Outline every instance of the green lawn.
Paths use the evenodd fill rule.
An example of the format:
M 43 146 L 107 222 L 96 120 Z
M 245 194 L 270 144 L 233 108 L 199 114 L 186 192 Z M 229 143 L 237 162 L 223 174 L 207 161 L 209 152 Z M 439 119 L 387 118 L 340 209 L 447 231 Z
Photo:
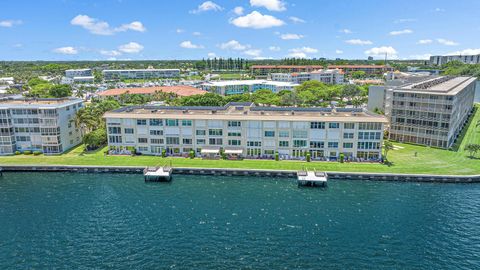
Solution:
M 313 162 L 309 163 L 298 161 L 249 160 L 238 161 L 190 159 L 184 158 L 165 158 L 149 156 L 104 156 L 103 150 L 92 153 L 83 153 L 83 146 L 78 147 L 61 156 L 28 156 L 24 155 L 0 157 L 0 165 L 107 165 L 130 166 L 148 166 L 172 161 L 174 167 L 234 168 L 299 170 L 304 166 L 326 171 L 365 172 L 417 173 L 444 174 L 459 175 L 480 174 L 480 159 L 469 158 L 467 153 L 462 150 L 467 143 L 480 143 L 480 127 L 476 128 L 476 124 L 480 119 L 480 110 L 477 110 L 468 129 L 464 133 L 463 139 L 456 152 L 406 144 L 394 143 L 397 149 L 389 152 L 388 157 L 392 164 L 390 166 L 377 163 L 350 163 L 328 162 Z

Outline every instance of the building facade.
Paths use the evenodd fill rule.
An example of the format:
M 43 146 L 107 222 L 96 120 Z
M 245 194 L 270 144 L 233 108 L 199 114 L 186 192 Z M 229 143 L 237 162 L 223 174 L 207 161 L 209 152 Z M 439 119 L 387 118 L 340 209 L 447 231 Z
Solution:
M 102 73 L 105 81 L 106 80 L 131 79 L 148 79 L 169 78 L 176 78 L 180 76 L 180 69 L 129 69 L 127 70 L 103 70 Z
M 164 149 L 168 155 L 186 155 L 193 150 L 198 157 L 210 154 L 217 155 L 222 151 L 226 154 L 233 153 L 248 158 L 273 158 L 276 152 L 283 159 L 303 159 L 308 152 L 313 160 L 337 160 L 342 153 L 346 159 L 380 160 L 384 125 L 387 121 L 385 117 L 361 109 L 327 108 L 259 107 L 250 103 L 230 103 L 223 107 L 180 107 L 158 106 L 127 107 L 105 113 L 108 131 L 108 143 L 111 151 L 118 153 L 124 151 L 136 151 L 143 154 L 160 155 Z
M 0 155 L 7 155 L 15 153 L 15 151 L 40 151 L 46 154 L 59 154 L 82 142 L 81 131 L 75 125 L 74 119 L 76 113 L 83 105 L 82 99 L 4 99 L 0 101 Z
M 442 65 L 452 61 L 459 61 L 468 64 L 479 64 L 480 62 L 480 54 L 476 55 L 458 55 L 438 56 L 431 56 L 430 59 L 430 64 L 435 65 Z
M 449 148 L 452 146 L 464 127 L 473 109 L 476 79 L 472 77 L 462 77 L 437 76 L 433 77 L 429 77 L 419 81 L 398 86 L 386 87 L 384 104 L 385 108 L 385 115 L 390 119 L 390 127 L 389 138 L 396 141 L 412 143 L 429 146 L 443 148 Z
M 264 89 L 270 90 L 275 93 L 285 90 L 291 91 L 300 84 L 295 83 L 267 80 L 233 80 L 231 81 L 213 81 L 202 84 L 201 87 L 204 90 L 222 95 L 231 95 L 235 94 L 252 93 Z
M 299 84 L 303 83 L 303 82 L 312 80 L 319 81 L 326 84 L 342 84 L 344 81 L 344 75 L 342 71 L 337 69 L 333 70 L 326 70 L 320 69 L 322 70 L 317 70 L 310 72 L 285 73 L 271 73 L 270 76 L 271 80 L 275 81 L 288 82 Z
M 69 69 L 65 71 L 65 77 L 69 78 L 80 77 L 89 77 L 93 75 L 91 69 Z

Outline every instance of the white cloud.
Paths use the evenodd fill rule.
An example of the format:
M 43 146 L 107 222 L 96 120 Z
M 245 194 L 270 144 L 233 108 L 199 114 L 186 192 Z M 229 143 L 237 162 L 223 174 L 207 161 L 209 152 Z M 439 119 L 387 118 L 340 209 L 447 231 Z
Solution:
M 459 45 L 459 43 L 454 41 L 441 38 L 439 38 L 438 37 L 437 42 L 443 45 L 450 46 L 454 46 Z
M 196 36 L 200 36 L 201 34 L 201 32 L 193 32 L 192 35 Z
M 393 47 L 389 46 L 382 46 L 380 47 L 375 47 L 365 51 L 364 53 L 369 56 L 376 57 L 384 57 L 386 53 L 387 55 L 387 57 L 392 59 L 393 58 L 398 58 L 398 53 Z
M 268 57 L 259 56 L 252 58 L 255 60 L 261 60 L 270 59 L 274 59 L 272 57 Z
M 417 20 L 418 19 L 410 18 L 401 18 L 403 19 L 398 19 L 393 22 L 397 24 L 401 23 L 416 22 Z
M 92 18 L 87 15 L 82 15 L 80 14 L 73 18 L 70 23 L 76 26 L 80 26 L 88 31 L 93 34 L 100 35 L 112 35 L 118 32 L 122 32 L 130 30 L 135 31 L 141 32 L 145 32 L 147 30 L 142 23 L 138 21 L 135 21 L 127 24 L 123 24 L 119 27 L 115 28 L 110 27 L 108 23 L 95 18 Z
M 208 11 L 222 11 L 223 9 L 224 8 L 215 3 L 211 1 L 207 1 L 205 2 L 204 2 L 197 7 L 197 9 L 190 11 L 190 13 L 195 14 Z
M 294 23 L 305 23 L 306 21 L 300 18 L 292 16 L 290 16 L 289 19 Z
M 69 46 L 65 47 L 62 47 L 54 49 L 53 52 L 60 54 L 70 55 L 74 55 L 78 54 L 78 50 L 76 48 Z
M 198 45 L 194 44 L 190 41 L 184 41 L 180 43 L 180 47 L 188 49 L 198 49 L 205 48 L 201 45 Z
M 0 21 L 0 27 L 4 27 L 8 28 L 13 27 L 13 26 L 22 24 L 22 21 L 20 20 L 2 20 L 4 21 Z
M 206 55 L 210 58 L 215 58 L 216 56 L 216 54 L 212 52 L 211 52 Z
M 423 54 L 411 55 L 410 54 L 409 59 L 420 60 L 429 60 L 431 55 L 433 54 L 425 53 L 427 54 Z
M 297 58 L 308 58 L 308 54 L 318 53 L 317 52 L 319 51 L 317 49 L 309 47 L 303 47 L 299 48 L 294 48 L 289 50 L 290 53 L 287 55 L 288 57 Z
M 110 57 L 120 56 L 122 53 L 116 50 L 100 50 L 100 54 L 104 55 L 105 56 L 112 56 Z
M 241 16 L 239 15 L 243 15 L 244 11 L 244 8 L 240 6 L 238 6 L 234 8 L 233 11 L 235 14 Z
M 300 34 L 294 34 L 288 33 L 286 34 L 281 34 L 280 37 L 282 40 L 295 40 L 302 39 L 304 36 Z
M 423 44 L 421 45 L 427 44 L 431 44 L 433 41 L 430 39 L 421 39 L 423 40 L 419 40 L 418 39 L 417 44 Z
M 244 54 L 250 56 L 255 57 L 259 57 L 261 55 L 262 51 L 263 50 L 257 49 L 251 49 L 244 51 Z
M 343 51 L 338 49 L 334 51 L 336 52 L 334 53 L 339 54 L 343 54 Z
M 183 29 L 178 28 L 177 30 L 176 28 L 176 33 L 178 34 L 183 33 L 186 31 Z
M 238 27 L 245 28 L 261 29 L 281 26 L 285 24 L 282 20 L 270 15 L 264 15 L 257 11 L 254 11 L 244 16 L 238 17 L 230 21 L 232 24 Z
M 282 49 L 280 47 L 276 46 L 270 46 L 269 49 L 271 51 L 279 51 Z
M 414 32 L 410 29 L 404 29 L 402 30 L 392 31 L 388 34 L 394 36 L 398 35 L 409 34 L 413 33 Z
M 349 39 L 351 40 L 346 40 L 345 42 L 352 45 L 369 45 L 374 44 L 369 40 L 353 39 Z
M 135 42 L 129 42 L 129 43 L 121 45 L 118 48 L 119 51 L 125 53 L 138 53 L 143 50 L 144 46 Z
M 346 34 L 349 34 L 354 33 L 349 29 L 341 29 L 339 32 Z
M 241 51 L 250 48 L 250 45 L 246 45 L 242 44 L 235 40 L 231 40 L 225 43 L 220 44 L 219 47 L 224 50 L 237 50 Z
M 254 7 L 264 7 L 270 11 L 285 11 L 286 9 L 286 7 L 284 2 L 280 0 L 250 0 L 250 5 Z
M 447 55 L 476 55 L 480 54 L 480 48 L 474 49 L 468 48 L 470 49 L 466 49 L 458 51 L 448 53 Z
M 442 8 L 437 8 L 439 7 L 435 8 L 435 10 L 433 11 L 438 12 L 443 12 L 446 10 Z

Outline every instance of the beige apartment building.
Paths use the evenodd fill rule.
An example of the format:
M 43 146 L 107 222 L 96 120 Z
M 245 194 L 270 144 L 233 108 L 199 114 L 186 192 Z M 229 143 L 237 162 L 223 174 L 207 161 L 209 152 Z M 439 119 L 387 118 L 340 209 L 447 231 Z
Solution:
M 380 160 L 384 126 L 387 122 L 385 117 L 361 109 L 325 108 L 260 107 L 250 103 L 230 103 L 223 107 L 189 107 L 145 106 L 127 107 L 108 112 L 104 116 L 107 122 L 108 142 L 111 153 L 128 153 L 134 149 L 139 153 L 151 155 L 160 155 L 164 149 L 168 155 L 186 155 L 193 150 L 197 156 L 217 156 L 222 152 L 247 158 L 273 158 L 276 152 L 283 159 L 303 159 L 308 151 L 313 160 L 337 160 L 342 153 L 347 160 Z

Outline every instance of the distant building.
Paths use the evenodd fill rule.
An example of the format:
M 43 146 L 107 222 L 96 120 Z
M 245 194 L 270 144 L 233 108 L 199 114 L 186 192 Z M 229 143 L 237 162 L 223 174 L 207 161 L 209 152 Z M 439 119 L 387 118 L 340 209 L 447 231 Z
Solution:
M 69 78 L 80 77 L 87 77 L 92 76 L 92 69 L 70 69 L 65 71 L 65 77 Z
M 304 159 L 306 153 L 310 153 L 312 160 L 336 160 L 342 155 L 347 159 L 358 158 L 367 160 L 380 160 L 384 125 L 387 121 L 385 117 L 361 109 L 333 108 L 260 107 L 250 103 L 230 103 L 222 107 L 189 107 L 157 106 L 127 107 L 108 112 L 104 115 L 107 125 L 109 150 L 118 152 L 135 150 L 139 154 L 160 155 L 164 149 L 168 155 L 186 156 L 192 151 L 199 155 L 218 159 L 222 150 L 226 156 L 253 158 L 273 158 L 276 152 L 283 159 Z
M 313 80 L 319 81 L 328 84 L 342 84 L 344 81 L 344 76 L 342 71 L 337 69 L 333 70 L 329 70 L 321 69 L 322 70 L 317 70 L 310 72 L 283 73 L 270 73 L 271 80 L 276 81 L 289 82 L 296 83 L 300 84 L 306 81 Z
M 132 88 L 123 88 L 111 89 L 103 91 L 98 94 L 100 98 L 112 97 L 117 99 L 123 94 L 137 94 L 142 95 L 151 96 L 159 92 L 172 93 L 178 96 L 188 96 L 201 94 L 205 94 L 206 91 L 190 86 L 162 86 L 158 87 L 154 87 Z
M 11 85 L 15 84 L 14 79 L 13 77 L 3 77 L 1 78 L 0 79 L 0 85 Z
M 85 76 L 79 77 L 81 76 L 78 76 L 74 77 L 62 77 L 61 82 L 61 84 L 65 84 L 82 83 L 93 83 L 94 81 L 94 76 Z
M 0 155 L 7 155 L 15 153 L 15 151 L 40 151 L 46 154 L 59 154 L 82 142 L 82 138 L 81 131 L 75 125 L 74 119 L 76 112 L 83 106 L 82 99 L 30 99 L 6 98 L 0 100 Z
M 138 69 L 116 70 L 103 70 L 102 73 L 105 81 L 106 80 L 131 79 L 148 79 L 171 78 L 176 78 L 180 76 L 180 69 L 148 69 Z
M 478 55 L 458 55 L 438 56 L 431 56 L 430 59 L 430 64 L 435 65 L 443 65 L 449 62 L 454 61 L 459 61 L 468 64 L 479 64 L 480 62 L 480 54 L 476 54 Z
M 367 60 L 369 61 L 373 61 L 375 59 L 371 56 L 368 56 Z
M 389 71 L 394 71 L 394 68 L 389 66 L 383 65 L 330 65 L 329 64 L 328 69 L 339 69 L 343 70 L 346 74 L 350 74 L 357 71 L 363 71 L 368 75 L 381 75 Z
M 389 138 L 396 141 L 412 143 L 441 148 L 450 148 L 460 134 L 472 111 L 474 99 L 476 78 L 470 77 L 432 76 L 434 77 L 418 77 L 407 80 L 404 84 L 401 80 L 394 80 L 391 84 L 384 87 L 370 87 L 368 108 L 376 107 L 383 110 L 390 122 Z
M 248 93 L 252 93 L 258 90 L 265 89 L 270 90 L 275 93 L 285 90 L 291 91 L 299 84 L 289 82 L 285 82 L 268 80 L 232 80 L 230 81 L 213 81 L 202 84 L 201 86 L 204 90 L 222 95 L 228 95 Z

